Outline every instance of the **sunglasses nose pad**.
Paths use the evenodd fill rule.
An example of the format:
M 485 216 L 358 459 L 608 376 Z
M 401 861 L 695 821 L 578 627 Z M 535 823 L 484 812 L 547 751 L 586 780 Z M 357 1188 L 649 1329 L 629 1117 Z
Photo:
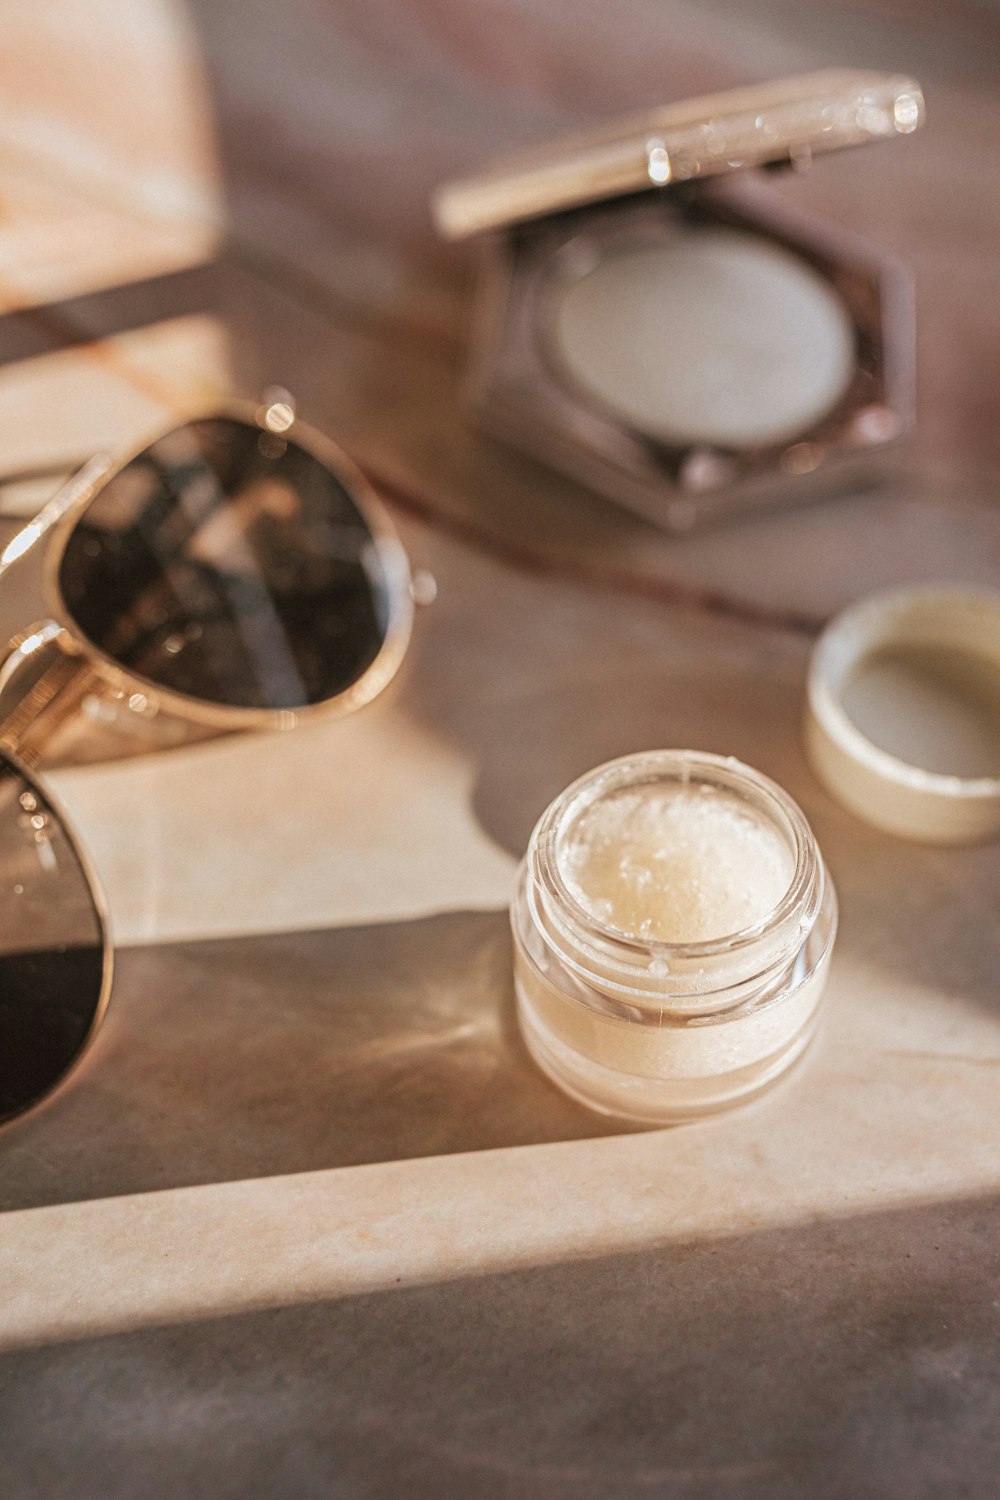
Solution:
M 64 817 L 41 788 L 17 763 L 0 753 L 0 1123 L 17 1116 L 45 1097 L 77 1061 L 98 1023 L 110 988 L 111 962 L 99 892 L 68 830 Z
M 295 422 L 297 413 L 295 397 L 286 389 L 279 386 L 270 386 L 262 392 L 255 414 L 255 421 L 261 429 L 278 434 L 288 433 Z

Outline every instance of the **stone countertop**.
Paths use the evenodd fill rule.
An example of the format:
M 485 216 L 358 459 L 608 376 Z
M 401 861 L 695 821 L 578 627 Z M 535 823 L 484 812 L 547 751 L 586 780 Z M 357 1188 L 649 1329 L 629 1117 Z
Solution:
M 1000 16 L 974 3 L 885 6 L 708 3 L 606 6 L 216 3 L 54 4 L 7 18 L 0 70 L 0 503 L 7 532 L 88 452 L 132 446 L 172 417 L 279 379 L 359 459 L 388 500 L 412 559 L 439 582 L 394 688 L 356 717 L 286 735 L 227 738 L 158 754 L 83 753 L 50 773 L 105 883 L 120 951 L 113 1005 L 83 1068 L 47 1106 L 0 1135 L 0 1492 L 6 1498 L 230 1495 L 609 1500 L 613 1497 L 994 1496 L 1000 1451 L 1000 1112 L 1000 847 L 936 850 L 902 844 L 851 819 L 812 780 L 799 746 L 805 666 L 815 630 L 832 609 L 878 585 L 925 577 L 1000 582 L 997 299 Z M 670 96 L 841 61 L 912 71 L 926 84 L 929 125 L 911 141 L 830 161 L 785 189 L 909 258 L 920 276 L 922 425 L 883 489 L 674 540 L 468 431 L 456 412 L 475 253 L 436 245 L 425 217 L 428 188 L 498 149 Z M 729 1116 L 664 1132 L 622 1133 L 562 1098 L 528 1062 L 514 1027 L 506 908 L 514 869 L 536 815 L 570 778 L 611 755 L 665 744 L 736 754 L 786 785 L 810 818 L 841 895 L 842 922 L 821 1035 L 799 1068 L 766 1098 Z M 29 580 L 15 580 L 0 602 L 8 631 L 37 613 Z

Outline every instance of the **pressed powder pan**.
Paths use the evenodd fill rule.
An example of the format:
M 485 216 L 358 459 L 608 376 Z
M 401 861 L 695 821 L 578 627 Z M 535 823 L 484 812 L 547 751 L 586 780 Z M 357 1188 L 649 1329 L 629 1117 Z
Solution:
M 438 227 L 446 237 L 483 236 L 484 252 L 466 396 L 478 424 L 662 525 L 675 529 L 805 493 L 907 432 L 913 421 L 913 315 L 909 277 L 895 261 L 828 223 L 794 211 L 749 168 L 805 165 L 819 154 L 912 133 L 924 119 L 917 83 L 900 76 L 837 69 L 682 103 L 505 163 L 440 190 L 433 201 Z

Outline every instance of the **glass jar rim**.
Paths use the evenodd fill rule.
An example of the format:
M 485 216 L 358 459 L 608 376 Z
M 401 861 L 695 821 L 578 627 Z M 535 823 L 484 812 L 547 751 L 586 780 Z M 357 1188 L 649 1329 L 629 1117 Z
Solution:
M 687 750 L 655 750 L 629 754 L 601 764 L 570 783 L 546 809 L 531 836 L 527 858 L 535 864 L 537 877 L 551 899 L 584 931 L 631 956 L 691 961 L 738 953 L 777 933 L 790 918 L 797 923 L 815 873 L 816 848 L 811 829 L 795 801 L 775 781 L 734 757 Z M 560 842 L 571 820 L 609 792 L 662 780 L 708 783 L 752 801 L 787 837 L 794 861 L 790 883 L 776 906 L 755 923 L 712 939 L 684 943 L 638 938 L 601 919 L 579 901 L 563 877 L 558 856 Z

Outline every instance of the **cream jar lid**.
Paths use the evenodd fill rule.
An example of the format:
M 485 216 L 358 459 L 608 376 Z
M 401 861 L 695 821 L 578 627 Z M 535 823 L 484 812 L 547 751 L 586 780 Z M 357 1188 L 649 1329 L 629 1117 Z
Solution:
M 499 162 L 472 177 L 447 183 L 434 194 L 432 208 L 438 231 L 448 239 L 460 238 L 626 194 L 789 160 L 803 161 L 814 155 L 913 132 L 923 122 L 924 106 L 920 86 L 909 76 L 851 69 L 830 69 L 682 101 Z
M 808 680 L 806 740 L 810 761 L 819 778 L 844 806 L 873 825 L 904 838 L 937 843 L 972 842 L 1000 834 L 1000 592 L 945 586 L 912 588 L 876 595 L 844 611 L 825 629 L 813 653 Z

